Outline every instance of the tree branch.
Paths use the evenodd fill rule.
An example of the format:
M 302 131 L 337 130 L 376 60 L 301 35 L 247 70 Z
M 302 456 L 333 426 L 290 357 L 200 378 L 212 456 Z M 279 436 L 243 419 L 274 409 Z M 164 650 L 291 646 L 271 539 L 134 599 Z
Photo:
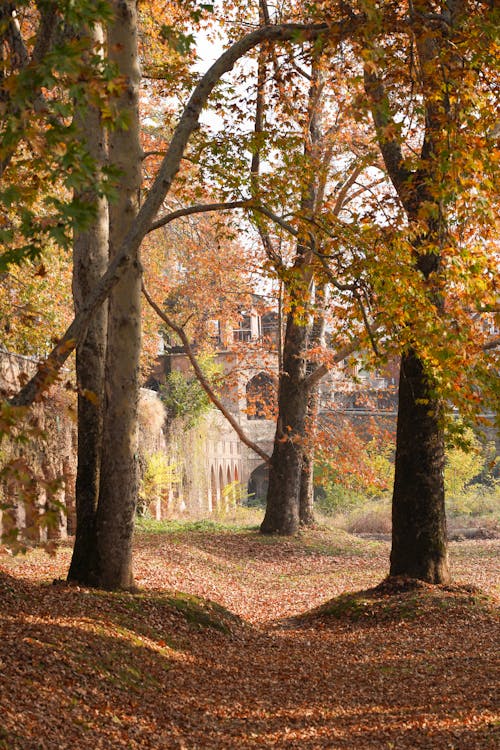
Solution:
M 166 225 L 176 219 L 193 214 L 228 210 L 247 207 L 252 203 L 249 198 L 236 201 L 205 204 L 195 204 L 191 206 L 179 209 L 163 216 L 151 224 L 146 233 L 154 231 Z
M 369 337 L 370 342 L 374 353 L 377 358 L 381 357 L 374 337 L 372 329 L 368 320 L 368 317 L 359 291 L 355 291 L 355 296 L 361 311 L 364 324 Z
M 360 337 L 356 337 L 351 343 L 339 349 L 335 355 L 331 358 L 329 363 L 323 363 L 316 368 L 306 379 L 304 382 L 306 389 L 310 389 L 314 386 L 327 374 L 334 364 L 337 364 L 345 359 L 359 349 L 361 341 Z M 370 331 L 372 336 L 380 326 L 381 322 L 376 324 L 371 326 Z
M 354 168 L 352 172 L 345 181 L 340 188 L 333 209 L 334 216 L 338 217 L 341 211 L 344 206 L 350 189 L 364 169 L 365 164 L 357 164 Z
M 107 297 L 112 289 L 132 263 L 137 262 L 136 253 L 143 239 L 171 188 L 189 138 L 198 125 L 199 116 L 211 93 L 221 77 L 232 69 L 237 61 L 255 47 L 265 41 L 277 43 L 286 41 L 299 42 L 316 39 L 323 34 L 337 41 L 344 39 L 355 30 L 354 20 L 350 19 L 344 23 L 311 25 L 301 24 L 287 24 L 260 28 L 250 33 L 235 43 L 219 57 L 201 79 L 192 94 L 174 131 L 172 138 L 153 185 L 132 226 L 105 273 L 54 349 L 40 366 L 37 373 L 11 401 L 12 405 L 28 405 L 35 401 L 54 379 L 54 373 L 60 369 L 85 334 L 93 312 Z
M 373 119 L 377 135 L 377 139 L 387 171 L 399 197 L 408 211 L 411 207 L 411 198 L 409 191 L 411 172 L 405 167 L 400 143 L 396 135 L 398 130 L 391 112 L 389 99 L 382 80 L 376 73 L 370 72 L 365 67 L 364 74 L 364 83 L 365 91 L 369 100 Z
M 338 351 L 331 359 L 329 363 L 322 363 L 305 379 L 304 384 L 306 390 L 312 389 L 331 369 L 334 364 L 337 364 L 353 353 L 359 348 L 360 341 L 357 337 L 351 344 L 347 345 Z
M 298 237 L 298 230 L 290 224 L 266 207 L 259 205 L 253 206 L 254 210 L 260 212 L 291 235 L 294 237 Z
M 205 376 L 195 356 L 186 334 L 182 326 L 178 326 L 155 302 L 149 294 L 143 281 L 142 290 L 144 295 L 150 306 L 169 328 L 175 332 L 182 342 L 184 349 L 199 382 L 209 399 L 222 414 L 237 434 L 241 441 L 257 454 L 268 464 L 270 460 L 270 456 L 263 451 L 260 447 L 249 438 L 245 434 L 236 420 L 224 406 L 215 393 Z
M 491 350 L 499 347 L 500 345 L 500 337 L 495 337 L 485 342 L 482 346 L 482 350 L 485 351 Z

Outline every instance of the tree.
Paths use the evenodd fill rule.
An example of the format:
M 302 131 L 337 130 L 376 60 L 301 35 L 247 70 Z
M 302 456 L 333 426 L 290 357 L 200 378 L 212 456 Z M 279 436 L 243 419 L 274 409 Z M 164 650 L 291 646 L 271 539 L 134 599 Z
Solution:
M 413 56 L 403 58 L 393 30 L 382 25 L 382 34 L 368 31 L 361 52 L 364 62 L 364 84 L 375 127 L 377 141 L 388 174 L 407 219 L 408 262 L 413 264 L 411 288 L 419 290 L 429 331 L 440 332 L 447 344 L 444 326 L 451 324 L 458 331 L 459 321 L 447 309 L 447 294 L 458 281 L 453 276 L 450 259 L 468 251 L 460 244 L 460 233 L 466 226 L 464 192 L 468 195 L 470 208 L 476 201 L 465 176 L 477 171 L 470 157 L 480 142 L 486 149 L 481 166 L 484 170 L 492 146 L 485 137 L 491 122 L 485 103 L 491 104 L 488 82 L 483 89 L 480 58 L 493 75 L 490 52 L 491 32 L 497 13 L 492 6 L 456 1 L 437 4 L 421 0 L 409 6 L 402 35 Z M 427 334 L 420 338 L 422 328 L 411 313 L 404 328 L 400 374 L 395 476 L 393 499 L 393 530 L 390 574 L 408 575 L 434 583 L 446 582 L 449 578 L 444 499 L 444 402 L 438 367 L 440 345 Z M 412 142 L 415 134 L 402 117 L 403 111 L 419 122 L 420 143 Z M 453 373 L 448 370 L 447 383 L 454 383 Z
M 141 266 L 138 247 L 131 258 L 131 263 L 110 294 L 107 336 L 102 456 L 97 514 L 97 541 L 99 565 L 99 583 L 101 587 L 113 589 L 130 587 L 133 583 L 132 564 L 132 536 L 138 488 L 138 426 L 137 415 L 139 380 L 139 360 L 141 341 Z M 139 138 L 139 72 L 136 0 L 116 0 L 114 7 L 115 16 L 108 30 L 109 54 L 127 83 L 118 103 L 121 111 L 126 114 L 126 128 L 112 131 L 109 137 L 109 159 L 119 171 L 118 200 L 110 206 L 110 258 L 116 255 L 137 214 L 139 193 L 141 185 L 141 148 Z
M 75 3 L 33 2 L 4 3 L 0 11 L 0 35 L 2 62 L 0 80 L 2 150 L 0 203 L 3 250 L 0 261 L 10 288 L 11 306 L 6 323 L 10 329 L 12 317 L 12 294 L 19 303 L 16 316 L 21 322 L 29 320 L 33 331 L 29 336 L 23 335 L 21 326 L 17 325 L 15 335 L 11 339 L 16 351 L 44 356 L 55 332 L 51 330 L 50 319 L 54 315 L 68 319 L 69 267 L 68 249 L 73 232 L 84 234 L 86 229 L 93 224 L 100 207 L 94 198 L 107 192 L 109 173 L 89 139 L 79 137 L 83 122 L 80 114 L 89 90 L 94 106 L 111 102 L 114 82 L 105 59 L 96 49 L 90 34 L 74 35 L 72 28 L 90 28 L 110 17 L 107 3 L 81 1 Z M 111 117 L 112 110 L 108 105 L 107 114 Z M 86 446 L 82 440 L 82 454 Z
M 104 97 L 110 94 L 109 73 L 102 58 L 90 53 L 88 38 L 72 39 L 64 31 L 61 23 L 78 26 L 108 18 L 109 13 L 107 3 L 87 1 L 36 4 L 24 0 L 3 3 L 0 12 L 1 69 L 0 76 L 0 121 L 2 141 L 0 206 L 2 211 L 1 240 L 4 249 L 0 257 L 2 271 L 27 259 L 38 259 L 50 242 L 60 248 L 70 247 L 73 227 L 83 226 L 92 219 L 93 207 L 73 196 L 73 190 L 82 190 L 93 182 L 98 189 L 104 190 L 107 180 L 106 170 L 97 178 L 91 158 L 76 133 L 76 123 L 71 121 L 76 103 L 80 97 L 84 80 L 93 79 L 95 97 Z
M 99 493 L 103 423 L 104 375 L 107 335 L 108 306 L 106 301 L 96 311 L 89 324 L 85 337 L 78 343 L 76 351 L 76 374 L 78 393 L 78 450 L 75 494 L 76 516 L 75 542 L 67 579 L 89 585 L 96 585 L 100 579 L 97 554 L 96 521 Z M 73 294 L 76 313 L 80 310 L 89 294 L 104 272 L 108 262 L 109 216 L 107 199 L 93 190 L 83 198 L 96 205 L 96 215 L 88 230 L 75 233 L 73 259 Z M 103 168 L 107 159 L 106 131 L 103 125 L 101 113 L 88 92 L 75 116 L 77 120 L 80 134 L 97 166 Z M 97 46 L 104 43 L 103 28 L 97 25 L 85 32 Z
M 69 579 L 113 589 L 132 587 L 131 548 L 133 521 L 137 499 L 138 479 L 137 473 L 138 435 L 137 413 L 140 336 L 140 300 L 141 278 L 138 256 L 109 295 L 109 313 L 104 306 L 92 319 L 84 341 L 77 354 L 79 386 L 84 389 L 79 401 L 79 438 L 81 444 L 77 482 L 77 528 L 73 558 L 68 575 Z M 120 1 L 113 4 L 114 15 L 107 32 L 110 62 L 114 64 L 126 82 L 117 104 L 126 126 L 111 130 L 108 139 L 107 157 L 119 176 L 116 186 L 118 200 L 109 205 L 109 231 L 107 226 L 108 208 L 94 195 L 100 213 L 87 236 L 77 236 L 75 245 L 76 269 L 84 271 L 74 281 L 80 299 L 94 287 L 106 267 L 108 235 L 110 258 L 116 253 L 127 230 L 136 217 L 140 184 L 141 149 L 139 139 L 138 96 L 139 80 L 136 3 Z M 99 112 L 86 106 L 83 132 L 100 163 L 105 159 L 105 136 L 101 126 Z
M 35 377 L 12 402 L 26 405 L 36 398 L 84 336 L 94 312 L 116 287 L 115 310 L 110 321 L 114 355 L 108 351 L 109 374 L 117 388 L 129 388 L 121 437 L 130 435 L 130 441 L 119 446 L 131 490 L 121 504 L 117 500 L 118 485 L 116 471 L 112 478 L 113 498 L 101 509 L 103 530 L 99 544 L 101 560 L 109 564 L 100 584 L 110 587 L 128 586 L 131 582 L 130 553 L 134 499 L 134 465 L 130 458 L 133 447 L 135 374 L 137 367 L 136 348 L 139 337 L 137 301 L 139 248 L 172 186 L 188 142 L 198 124 L 199 114 L 215 86 L 240 58 L 259 45 L 284 43 L 303 44 L 325 36 L 334 44 L 346 38 L 352 39 L 365 63 L 365 87 L 375 123 L 376 135 L 385 164 L 408 220 L 399 233 L 376 226 L 373 233 L 389 239 L 372 257 L 384 260 L 372 282 L 385 316 L 385 327 L 400 295 L 388 273 L 397 266 L 397 280 L 411 281 L 404 291 L 413 290 L 431 334 L 412 311 L 405 310 L 398 335 L 404 348 L 406 384 L 417 388 L 420 400 L 404 397 L 398 445 L 401 465 L 415 434 L 422 437 L 425 455 L 406 465 L 424 495 L 432 500 L 419 512 L 419 498 L 410 497 L 409 504 L 429 543 L 424 569 L 415 565 L 413 575 L 446 576 L 442 546 L 442 510 L 440 476 L 440 437 L 443 394 L 438 392 L 438 378 L 429 363 L 440 349 L 435 340 L 444 329 L 433 320 L 454 320 L 441 300 L 440 260 L 453 244 L 447 244 L 459 205 L 464 209 L 463 191 L 435 194 L 433 185 L 452 185 L 441 178 L 454 171 L 449 165 L 448 141 L 443 137 L 443 123 L 450 124 L 449 132 L 462 147 L 467 141 L 457 119 L 450 118 L 450 90 L 456 94 L 458 74 L 446 78 L 445 86 L 429 73 L 429 65 L 438 59 L 446 73 L 454 70 L 457 38 L 461 45 L 464 37 L 455 36 L 454 18 L 434 18 L 433 7 L 422 2 L 408 22 L 404 11 L 366 8 L 356 16 L 342 6 L 338 20 L 332 20 L 337 8 L 329 8 L 328 23 L 265 25 L 232 44 L 198 82 L 171 136 L 170 143 L 144 202 L 134 219 L 134 195 L 139 158 L 136 135 L 134 103 L 130 101 L 131 132 L 114 140 L 121 157 L 132 157 L 123 162 L 121 200 L 128 196 L 126 230 L 123 235 L 114 223 L 112 243 L 115 251 L 107 269 L 80 306 L 73 322 Z M 301 215 L 295 225 L 261 205 L 259 209 L 295 238 L 297 252 L 292 267 L 281 270 L 293 280 L 298 292 L 291 298 L 287 356 L 283 368 L 294 376 L 283 386 L 280 398 L 284 414 L 295 402 L 298 412 L 298 431 L 290 436 L 291 421 L 283 420 L 277 453 L 286 453 L 280 467 L 292 469 L 291 507 L 279 501 L 278 520 L 273 520 L 265 530 L 291 532 L 298 526 L 297 477 L 301 467 L 301 450 L 288 450 L 304 432 L 308 404 L 304 396 L 327 370 L 323 364 L 306 377 L 304 373 L 307 350 L 305 332 L 298 324 L 303 293 L 315 275 L 311 264 L 316 248 L 309 231 L 312 217 L 310 197 L 304 188 Z M 424 139 L 416 165 L 411 156 L 403 156 L 399 134 L 405 124 L 403 107 L 399 107 L 399 119 L 391 116 L 393 101 L 401 104 L 416 80 L 420 88 L 412 100 L 415 115 L 423 111 Z M 127 301 L 132 303 L 126 323 L 132 327 L 129 383 L 122 382 L 115 368 L 125 354 L 115 333 L 118 320 L 124 321 L 123 290 L 130 281 Z M 133 48 L 133 10 L 125 1 L 115 5 L 129 14 L 115 33 L 126 34 L 114 51 L 118 57 L 122 47 L 132 53 L 127 63 L 137 60 Z M 407 38 L 408 29 L 421 66 L 418 76 L 402 62 L 405 48 L 392 42 Z M 474 85 L 466 85 L 467 99 L 465 108 L 470 126 L 474 124 Z M 480 170 L 468 159 L 459 162 L 463 181 Z M 116 435 L 108 421 L 108 457 Z M 477 79 L 477 57 L 464 66 Z M 490 116 L 482 125 L 481 145 L 487 142 L 491 128 L 483 127 Z M 491 102 L 491 94 L 481 102 L 481 115 Z M 128 136 L 131 140 L 130 155 L 122 151 Z M 408 414 L 419 419 L 416 434 Z M 474 30 L 474 51 L 480 34 L 477 24 Z M 108 402 L 106 409 L 111 417 L 116 404 Z M 423 478 L 422 467 L 433 474 L 431 479 Z M 380 68 L 389 72 L 386 81 L 381 79 Z M 392 85 L 391 97 L 386 96 L 387 81 Z M 454 277 L 454 289 L 465 285 Z M 480 217 L 477 199 L 473 218 Z M 447 384 L 456 383 L 455 378 L 445 377 Z M 453 46 L 449 40 L 449 29 L 453 29 Z M 354 296 L 357 286 L 345 289 Z M 438 372 L 447 376 L 446 364 Z M 495 28 L 492 10 L 490 32 Z M 423 557 L 421 548 L 413 557 Z M 455 200 L 453 211 L 446 208 Z M 410 141 L 408 151 L 416 150 Z M 388 15 L 395 25 L 389 27 Z
M 201 109 L 220 77 L 234 65 L 235 61 L 266 38 L 278 42 L 284 39 L 296 39 L 301 36 L 313 37 L 327 30 L 326 24 L 315 27 L 291 24 L 261 29 L 251 33 L 234 44 L 218 59 L 197 85 L 175 130 L 157 176 L 136 218 L 132 218 L 125 235 L 116 227 L 116 250 L 107 269 L 78 312 L 69 328 L 34 377 L 12 401 L 14 405 L 30 404 L 54 376 L 79 341 L 84 337 L 95 310 L 124 278 L 123 291 L 127 275 L 136 291 L 139 269 L 137 255 L 141 243 L 172 184 L 189 137 L 196 127 Z M 122 503 L 119 495 L 123 482 L 117 483 L 117 461 L 113 466 L 113 479 L 108 485 L 114 493 L 107 505 L 103 503 L 100 489 L 97 526 L 102 528 L 98 533 L 99 566 L 103 566 L 99 576 L 99 584 L 109 588 L 128 587 L 131 583 L 131 546 L 135 500 L 134 485 L 127 489 L 127 496 Z M 133 478 L 133 468 L 130 458 L 133 454 L 134 436 L 134 397 L 132 391 L 137 387 L 133 385 L 126 406 L 127 415 L 123 427 L 121 448 L 127 467 L 127 476 Z M 120 41 L 117 52 L 124 48 L 129 54 L 127 62 L 134 66 L 137 58 L 131 54 L 134 34 L 134 10 L 125 3 L 119 5 L 126 15 L 122 19 L 123 26 L 115 29 Z M 126 173 L 127 163 L 123 162 L 128 203 L 127 207 L 129 216 L 133 213 L 132 191 L 139 187 L 134 178 L 139 160 L 132 144 L 130 165 L 131 173 Z M 138 325 L 137 309 L 135 306 L 127 323 L 134 328 L 133 339 L 132 370 L 136 371 L 136 352 Z M 119 305 L 125 295 L 134 304 L 136 300 L 135 291 L 121 296 L 118 290 L 116 297 Z M 114 324 L 122 320 L 123 309 L 109 315 Z M 128 93 L 132 111 L 134 106 L 134 87 Z M 114 439 L 116 435 L 110 423 L 107 434 Z M 108 377 L 119 378 L 119 373 L 110 370 Z M 109 442 L 106 449 L 111 452 L 113 445 Z M 114 359 L 120 361 L 121 351 Z M 110 355 L 108 346 L 107 357 L 109 363 Z M 137 132 L 132 126 L 132 136 Z
M 269 262 L 284 285 L 287 314 L 278 391 L 278 409 L 277 426 L 270 466 L 269 485 L 265 516 L 261 526 L 262 533 L 294 534 L 301 524 L 312 523 L 314 434 L 318 417 L 318 385 L 330 367 L 321 365 L 321 356 L 326 354 L 323 344 L 329 285 L 335 285 L 338 293 L 357 289 L 352 276 L 349 252 L 337 249 L 343 256 L 342 270 L 330 268 L 331 226 L 343 226 L 341 215 L 360 185 L 354 185 L 366 165 L 366 159 L 354 157 L 351 142 L 354 138 L 348 127 L 345 135 L 339 135 L 346 123 L 342 103 L 332 104 L 332 80 L 337 83 L 326 65 L 328 59 L 320 44 L 316 43 L 309 51 L 301 50 L 305 60 L 300 68 L 292 54 L 289 63 L 292 69 L 299 72 L 299 83 L 291 85 L 282 110 L 275 104 L 271 117 L 277 123 L 276 149 L 281 149 L 279 161 L 270 178 L 258 175 L 258 157 L 253 160 L 254 192 L 262 204 L 273 207 L 264 213 L 270 220 L 265 226 L 259 219 L 258 227 Z M 292 260 L 288 264 L 281 249 L 285 243 L 280 235 L 273 245 L 269 222 L 273 222 L 293 238 Z M 359 329 L 350 299 L 345 297 L 346 308 L 340 322 L 329 317 L 332 330 L 340 328 L 349 317 L 352 325 L 350 333 L 352 340 Z M 356 347 L 351 343 L 346 349 L 340 345 L 336 354 L 328 353 L 334 363 Z M 288 138 L 280 131 L 281 120 L 297 122 Z M 280 204 L 293 220 L 280 218 L 273 206 Z M 263 115 L 257 121 L 258 135 L 264 132 Z M 263 110 L 264 98 L 261 93 L 256 111 Z M 339 276 L 350 278 L 351 283 L 339 282 Z M 266 149 L 271 150 L 275 144 L 266 143 Z M 309 62 L 310 73 L 303 69 Z M 303 99 L 305 103 L 302 111 L 299 104 Z M 346 161 L 352 163 L 346 171 Z
M 110 293 L 108 314 L 108 300 L 97 310 L 89 323 L 85 337 L 77 347 L 77 378 L 79 394 L 78 424 L 79 448 L 76 494 L 77 525 L 75 543 L 68 579 L 89 585 L 98 585 L 108 588 L 126 588 L 133 584 L 131 565 L 131 541 L 138 482 L 137 411 L 141 338 L 140 292 L 141 288 L 141 267 L 138 257 Z M 74 244 L 74 293 L 77 312 L 102 275 L 137 213 L 141 180 L 142 151 L 139 139 L 139 52 L 136 3 L 115 2 L 106 35 L 110 63 L 120 76 L 117 83 L 118 95 L 114 103 L 118 117 L 108 133 L 104 127 L 102 109 L 95 105 L 91 80 L 78 118 L 80 133 L 99 170 L 108 162 L 115 176 L 114 189 L 117 197 L 108 204 L 107 198 L 93 191 L 83 197 L 96 206 L 96 217 L 87 232 L 76 233 Z M 78 30 L 77 35 L 89 35 L 97 55 L 104 44 L 104 35 L 98 26 Z M 143 16 L 143 25 L 148 28 L 149 17 Z M 157 15 L 156 22 L 165 20 L 162 13 Z

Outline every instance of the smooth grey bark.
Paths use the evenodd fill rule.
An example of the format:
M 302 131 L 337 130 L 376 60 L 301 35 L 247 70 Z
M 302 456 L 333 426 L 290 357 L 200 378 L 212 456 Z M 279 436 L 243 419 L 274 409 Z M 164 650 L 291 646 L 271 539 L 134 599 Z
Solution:
M 99 498 L 96 521 L 99 573 L 99 586 L 106 589 L 126 589 L 133 586 L 132 560 L 132 538 L 138 487 L 138 424 L 137 411 L 139 387 L 139 359 L 141 343 L 141 269 L 137 245 L 128 265 L 109 295 L 109 305 L 105 375 L 104 413 Z M 110 205 L 109 213 L 110 219 L 109 244 L 111 258 L 116 257 L 137 216 L 139 192 L 141 184 L 141 150 L 139 138 L 139 120 L 138 101 L 140 76 L 137 41 L 137 13 L 135 0 L 115 0 L 113 6 L 115 17 L 108 31 L 109 56 L 127 82 L 119 102 L 120 110 L 127 113 L 127 128 L 112 131 L 109 136 L 109 162 L 119 170 L 118 200 Z
M 97 309 L 89 324 L 85 338 L 76 347 L 76 373 L 78 392 L 78 458 L 75 493 L 76 517 L 75 542 L 67 580 L 76 581 L 85 585 L 96 585 L 98 580 L 97 544 L 96 539 L 96 515 L 98 503 L 102 438 L 102 427 L 107 318 L 107 302 Z M 73 261 L 73 294 L 75 309 L 77 315 L 105 271 L 108 263 L 108 209 L 106 199 L 89 190 L 80 197 L 95 205 L 96 215 L 88 230 L 79 232 L 74 238 Z M 106 163 L 106 136 L 98 110 L 84 102 L 77 110 L 75 120 L 88 151 L 98 169 Z M 104 36 L 101 28 L 95 27 L 90 33 L 96 44 L 102 44 Z

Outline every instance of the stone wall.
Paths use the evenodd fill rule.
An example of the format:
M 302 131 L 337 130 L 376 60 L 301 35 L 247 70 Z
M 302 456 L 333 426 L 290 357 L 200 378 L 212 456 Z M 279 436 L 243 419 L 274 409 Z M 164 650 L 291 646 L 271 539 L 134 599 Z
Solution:
M 74 532 L 75 514 L 74 488 L 76 473 L 76 454 L 77 442 L 76 419 L 76 395 L 60 386 L 53 386 L 43 401 L 34 405 L 24 423 L 27 440 L 21 443 L 5 439 L 0 447 L 0 458 L 3 464 L 15 458 L 21 470 L 24 465 L 32 477 L 22 485 L 12 476 L 4 481 L 2 488 L 3 503 L 9 507 L 0 512 L 0 532 L 6 532 L 11 528 L 20 528 L 24 537 L 33 542 L 62 538 Z M 7 399 L 20 388 L 21 384 L 35 372 L 37 364 L 33 359 L 0 350 L 0 396 Z M 65 511 L 54 506 L 51 499 L 63 507 Z M 44 513 L 51 508 L 49 517 Z M 51 523 L 41 522 L 43 518 Z
M 173 472 L 173 480 L 166 491 L 162 502 L 152 514 L 157 518 L 176 517 L 184 513 L 191 516 L 206 517 L 214 513 L 224 513 L 233 505 L 246 497 L 249 481 L 253 471 L 263 463 L 262 458 L 242 443 L 237 434 L 218 410 L 212 409 L 202 416 L 194 427 L 187 429 L 182 419 L 175 419 L 168 427 L 166 455 Z M 248 421 L 244 413 L 236 415 L 243 429 L 251 433 L 251 437 L 267 452 L 271 451 L 275 425 L 271 420 Z
M 13 478 L 6 480 L 0 488 L 3 503 L 10 507 L 0 511 L 0 534 L 15 528 L 21 530 L 24 537 L 33 542 L 44 542 L 50 539 L 60 539 L 75 533 L 75 485 L 77 461 L 77 394 L 61 385 L 54 385 L 39 404 L 33 405 L 25 425 L 30 438 L 22 444 L 6 440 L 0 445 L 0 466 L 14 458 L 26 464 L 34 479 L 29 485 L 32 501 L 24 502 L 19 484 Z M 139 437 L 141 465 L 145 455 L 166 450 L 164 431 L 165 411 L 156 392 L 141 389 L 139 404 Z M 20 385 L 35 372 L 37 364 L 33 359 L 0 350 L 0 397 L 5 400 L 19 390 Z M 50 513 L 50 523 L 47 527 L 41 520 L 50 503 L 51 496 L 64 508 Z

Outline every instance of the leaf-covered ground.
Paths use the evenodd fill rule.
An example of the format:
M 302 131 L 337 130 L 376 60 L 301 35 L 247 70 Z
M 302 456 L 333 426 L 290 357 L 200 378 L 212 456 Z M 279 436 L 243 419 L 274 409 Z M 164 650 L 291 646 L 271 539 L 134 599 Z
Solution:
M 111 594 L 52 583 L 65 575 L 71 549 L 62 547 L 54 560 L 35 550 L 22 559 L 0 554 L 0 748 L 11 750 L 195 748 L 325 748 L 491 749 L 499 747 L 498 684 L 499 620 L 493 597 L 497 593 L 499 541 L 473 541 L 450 545 L 456 586 L 446 589 L 408 583 L 374 589 L 387 571 L 388 545 L 358 539 L 327 530 L 311 531 L 294 540 L 263 538 L 251 531 L 174 529 L 169 534 L 139 534 L 136 545 L 136 577 L 141 594 Z

